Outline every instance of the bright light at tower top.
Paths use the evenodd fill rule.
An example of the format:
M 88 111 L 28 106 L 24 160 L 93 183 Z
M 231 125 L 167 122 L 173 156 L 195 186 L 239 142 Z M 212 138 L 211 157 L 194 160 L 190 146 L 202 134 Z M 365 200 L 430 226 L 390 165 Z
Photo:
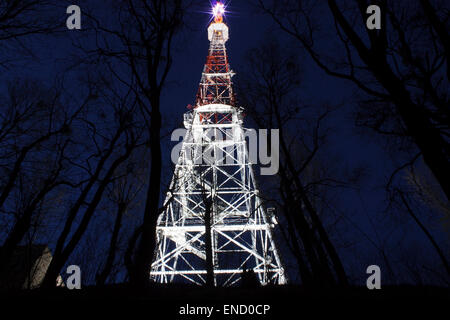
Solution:
M 224 4 L 220 2 L 216 2 L 216 3 L 212 10 L 212 13 L 214 17 L 214 22 L 219 23 L 221 23 L 223 20 L 223 16 L 225 13 L 225 8 Z

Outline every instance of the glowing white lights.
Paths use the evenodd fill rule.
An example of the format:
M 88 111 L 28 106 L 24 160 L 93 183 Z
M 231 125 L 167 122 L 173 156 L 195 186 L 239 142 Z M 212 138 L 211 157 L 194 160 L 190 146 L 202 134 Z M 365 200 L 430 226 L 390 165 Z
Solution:
M 219 2 L 217 2 L 215 6 L 213 8 L 213 15 L 216 16 L 222 16 L 225 12 L 225 8 L 223 4 Z
M 216 22 L 217 22 L 221 21 L 225 12 L 225 7 L 223 3 L 219 2 L 218 1 L 214 7 L 213 6 L 212 13 L 214 17 Z

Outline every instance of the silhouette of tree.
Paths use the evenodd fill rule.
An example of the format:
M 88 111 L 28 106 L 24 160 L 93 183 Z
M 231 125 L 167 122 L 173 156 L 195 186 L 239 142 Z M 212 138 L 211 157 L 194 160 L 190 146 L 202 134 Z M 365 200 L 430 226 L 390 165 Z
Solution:
M 272 196 L 279 204 L 285 216 L 288 234 L 288 242 L 295 256 L 303 283 L 307 285 L 316 284 L 333 285 L 337 283 L 343 286 L 347 285 L 347 279 L 342 262 L 324 226 L 318 211 L 319 206 L 314 199 L 313 186 L 328 185 L 343 186 L 347 183 L 327 176 L 319 176 L 309 181 L 305 178 L 312 173 L 312 169 L 317 163 L 317 154 L 326 134 L 322 130 L 324 120 L 332 110 L 326 107 L 319 116 L 310 114 L 298 99 L 292 97 L 298 93 L 300 85 L 300 68 L 296 57 L 286 52 L 280 54 L 280 46 L 275 42 L 270 42 L 250 50 L 246 60 L 248 68 L 241 70 L 239 81 L 239 100 L 245 107 L 248 113 L 255 121 L 260 128 L 275 129 L 279 130 L 280 163 L 277 178 L 273 183 L 279 185 L 277 197 Z M 310 133 L 300 129 L 300 119 L 309 117 L 313 119 Z M 296 133 L 293 137 L 290 133 L 290 127 L 295 128 Z M 301 145 L 301 150 L 294 148 Z
M 61 92 L 56 88 L 48 89 L 29 81 L 21 84 L 15 82 L 10 85 L 9 94 L 4 103 L 2 113 L 3 117 L 0 132 L 0 143 L 2 147 L 1 166 L 3 173 L 1 181 L 2 185 L 0 191 L 0 207 L 4 214 L 13 215 L 12 227 L 7 233 L 0 252 L 2 263 L 1 267 L 5 266 L 32 225 L 34 216 L 41 208 L 44 202 L 54 190 L 62 186 L 73 187 L 75 184 L 65 176 L 67 169 L 65 163 L 67 151 L 73 143 L 70 135 L 71 127 L 91 99 L 89 94 L 81 106 L 72 111 L 61 106 L 60 96 Z
M 159 208 L 162 161 L 161 156 L 161 122 L 160 97 L 172 64 L 173 38 L 182 23 L 184 8 L 181 0 L 162 1 L 124 0 L 119 2 L 113 14 L 117 18 L 114 26 L 106 26 L 90 16 L 97 34 L 104 41 L 98 42 L 98 46 L 88 53 L 107 59 L 110 67 L 117 80 L 133 93 L 136 98 L 140 113 L 147 127 L 148 146 L 150 153 L 148 161 L 148 181 L 142 227 L 138 227 L 130 241 L 130 247 L 128 251 L 128 263 L 131 283 L 137 286 L 147 285 L 149 278 L 149 273 L 156 241 L 156 224 L 159 213 Z M 113 70 L 118 66 L 125 69 L 124 74 Z M 131 252 L 135 242 L 137 246 L 134 256 Z
M 53 258 L 50 264 L 45 278 L 43 284 L 46 287 L 54 287 L 58 274 L 86 231 L 89 224 L 108 186 L 115 178 L 117 174 L 117 170 L 132 154 L 137 149 L 142 145 L 140 127 L 135 125 L 133 118 L 133 114 L 135 111 L 135 103 L 130 106 L 126 105 L 121 105 L 116 109 L 115 116 L 115 127 L 110 137 L 106 137 L 97 131 L 97 125 L 86 119 L 92 134 L 90 141 L 96 141 L 98 134 L 104 139 L 106 147 L 103 148 L 98 145 L 94 155 L 84 158 L 87 163 L 85 169 L 88 174 L 88 177 L 82 186 L 78 196 L 70 208 L 62 230 L 58 238 L 55 249 Z M 77 226 L 75 227 L 74 223 L 80 212 L 87 201 L 89 201 L 85 209 Z M 91 170 L 90 161 L 91 157 L 97 157 L 97 161 L 93 170 Z M 73 232 L 71 228 L 76 228 Z
M 448 199 L 450 198 L 449 134 L 449 98 L 448 91 L 450 76 L 448 17 L 449 9 L 448 2 L 423 0 L 411 1 L 347 1 L 343 3 L 330 0 L 319 3 L 314 1 L 304 0 L 295 2 L 258 0 L 260 7 L 269 14 L 282 30 L 293 37 L 309 55 L 316 65 L 329 75 L 352 82 L 367 98 L 363 101 L 360 122 L 381 134 L 393 137 L 407 138 L 414 143 Z M 381 6 L 382 26 L 380 30 L 370 30 L 365 27 L 367 18 L 366 9 L 370 3 Z M 333 35 L 329 33 L 329 29 L 336 31 Z
M 145 169 L 141 160 L 142 154 L 135 153 L 135 156 L 131 158 L 118 169 L 120 176 L 115 179 L 110 185 L 108 193 L 108 198 L 112 203 L 116 211 L 115 213 L 115 217 L 106 258 L 101 271 L 97 272 L 96 281 L 96 285 L 104 285 L 108 277 L 111 273 L 119 250 L 119 235 L 124 222 L 124 217 L 129 210 L 135 210 L 139 204 L 138 197 L 146 183 L 143 180 Z

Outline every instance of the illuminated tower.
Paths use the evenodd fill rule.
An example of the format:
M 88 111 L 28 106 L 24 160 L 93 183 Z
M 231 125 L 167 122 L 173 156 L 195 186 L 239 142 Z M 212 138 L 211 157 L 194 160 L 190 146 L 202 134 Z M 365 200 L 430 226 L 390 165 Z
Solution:
M 177 282 L 190 282 L 202 285 L 207 283 L 218 286 L 229 286 L 239 282 L 244 271 L 252 270 L 261 284 L 283 284 L 287 281 L 273 240 L 272 229 L 276 221 L 274 217 L 269 217 L 260 199 L 244 135 L 242 108 L 236 108 L 232 84 L 233 73 L 229 66 L 225 45 L 229 37 L 228 26 L 223 22 L 224 6 L 218 2 L 213 9 L 214 20 L 208 28 L 209 50 L 199 87 L 194 108 L 185 114 L 184 123 L 187 131 L 184 137 L 172 180 L 164 205 L 165 209 L 158 219 L 157 232 L 157 247 L 151 269 L 151 279 L 159 283 Z

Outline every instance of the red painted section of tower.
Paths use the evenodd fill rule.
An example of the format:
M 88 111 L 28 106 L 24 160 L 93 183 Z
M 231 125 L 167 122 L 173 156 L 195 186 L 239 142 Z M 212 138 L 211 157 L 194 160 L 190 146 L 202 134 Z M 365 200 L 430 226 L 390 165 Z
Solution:
M 223 22 L 213 22 L 210 27 L 212 33 L 212 37 L 210 41 L 210 45 L 198 91 L 195 104 L 195 108 L 203 105 L 212 104 L 222 104 L 235 106 L 235 98 L 232 85 L 232 79 L 233 73 L 230 67 L 225 45 L 228 35 L 224 35 L 224 28 L 226 28 L 226 32 L 228 32 L 228 28 Z

